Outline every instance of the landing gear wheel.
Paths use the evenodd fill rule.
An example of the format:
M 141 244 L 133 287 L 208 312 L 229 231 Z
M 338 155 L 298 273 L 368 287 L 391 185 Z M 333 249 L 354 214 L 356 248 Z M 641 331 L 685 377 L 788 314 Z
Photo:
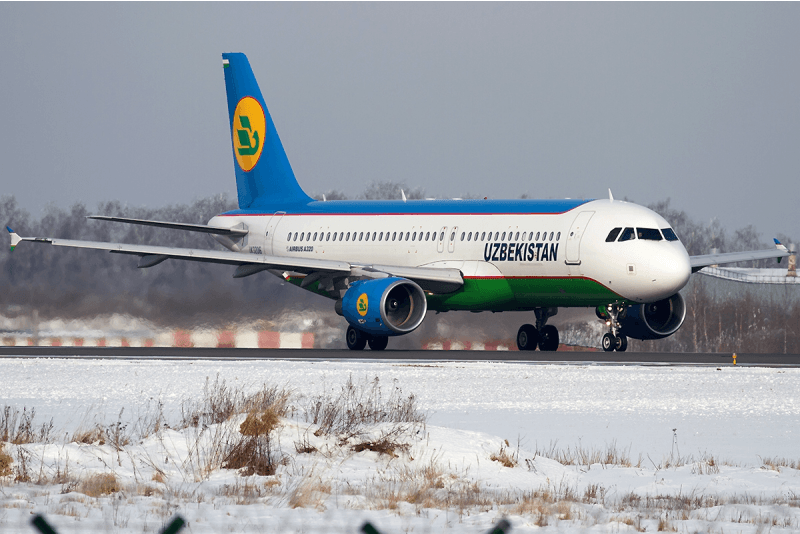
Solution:
M 616 337 L 616 342 L 614 346 L 614 350 L 618 352 L 625 352 L 628 345 L 628 341 L 626 336 L 621 334 Z
M 602 339 L 602 347 L 604 351 L 609 352 L 614 350 L 617 342 L 617 338 L 610 333 L 605 333 Z
M 539 331 L 539 349 L 542 351 L 557 351 L 559 344 L 559 334 L 557 328 L 552 325 L 546 325 Z
M 367 341 L 367 337 L 360 331 L 352 326 L 348 326 L 346 334 L 346 341 L 347 345 L 350 350 L 357 350 L 359 351 L 364 349 L 366 345 Z
M 535 350 L 539 341 L 539 333 L 533 325 L 525 324 L 520 327 L 517 336 L 517 346 L 520 351 L 531 351 Z
M 368 339 L 368 343 L 371 350 L 376 351 L 382 351 L 387 347 L 388 343 L 388 336 L 380 336 L 376 337 L 371 337 Z

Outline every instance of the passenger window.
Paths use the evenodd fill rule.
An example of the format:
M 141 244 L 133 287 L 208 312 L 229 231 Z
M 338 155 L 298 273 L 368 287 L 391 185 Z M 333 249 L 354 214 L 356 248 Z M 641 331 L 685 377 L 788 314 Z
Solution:
M 623 230 L 621 235 L 619 239 L 619 242 L 635 239 L 635 233 L 633 229 L 633 228 L 628 227 Z
M 410 236 L 410 232 L 406 232 L 405 239 L 407 241 L 408 241 Z
M 362 241 L 363 239 L 363 234 L 364 236 L 363 232 L 360 232 L 359 237 L 359 241 Z
M 412 235 L 411 241 L 416 241 L 417 233 L 418 232 L 414 232 Z
M 647 240 L 658 241 L 662 240 L 662 236 L 658 229 L 648 228 L 637 228 L 637 233 L 638 239 Z
M 334 232 L 332 237 L 333 237 L 332 241 L 336 241 L 337 237 L 337 233 L 335 232 Z
M 552 232 L 550 232 L 549 239 L 549 241 L 553 241 L 554 233 Z
M 456 236 L 455 232 L 452 232 L 450 238 L 450 240 L 451 242 L 455 240 L 455 234 Z
M 501 240 L 505 240 L 506 232 L 503 232 L 501 238 Z
M 328 232 L 326 237 L 326 241 L 329 241 L 331 236 L 331 234 L 332 233 Z
M 676 241 L 679 239 L 673 230 L 674 229 L 668 228 L 666 228 L 661 230 L 663 234 L 665 239 L 668 241 Z
M 445 240 L 444 239 L 444 232 L 443 230 L 440 234 L 439 239 L 441 241 Z
M 614 242 L 622 230 L 621 226 L 616 228 L 612 229 L 608 235 L 605 241 L 608 242 Z
M 339 240 L 342 241 L 344 236 L 344 232 L 340 232 L 339 236 Z
M 304 239 L 304 233 L 300 233 L 300 241 L 303 241 Z
M 349 241 L 350 239 L 351 234 L 349 231 L 346 235 L 346 239 L 344 240 Z
M 372 235 L 372 239 L 374 242 L 377 234 L 377 233 L 378 232 L 373 232 Z
M 287 241 L 291 241 L 291 239 L 292 233 L 290 232 L 287 237 Z
M 499 238 L 499 232 L 495 232 L 494 240 L 497 241 Z
M 540 237 L 540 232 L 537 232 L 536 234 L 536 238 L 534 238 L 538 241 Z
M 318 233 L 316 231 L 313 235 L 313 237 L 312 241 L 316 241 Z
M 462 232 L 460 239 L 462 241 L 464 241 L 466 236 L 466 233 L 464 232 Z
M 481 241 L 484 241 L 486 236 L 486 232 L 482 232 L 481 237 Z
M 427 232 L 426 235 L 425 240 L 429 240 L 430 238 L 430 232 Z
M 392 240 L 395 241 L 396 239 L 396 232 L 393 232 L 392 235 Z
M 518 241 L 519 239 L 520 233 L 518 232 L 516 232 L 515 239 L 516 240 Z
M 472 232 L 469 232 L 467 239 L 467 241 L 471 241 L 472 237 Z
M 559 241 L 560 239 L 561 234 L 559 231 L 556 236 L 556 241 Z

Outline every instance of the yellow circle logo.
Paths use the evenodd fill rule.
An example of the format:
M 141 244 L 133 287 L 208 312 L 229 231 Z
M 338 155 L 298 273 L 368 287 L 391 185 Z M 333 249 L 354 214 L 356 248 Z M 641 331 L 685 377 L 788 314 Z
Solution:
M 368 299 L 366 293 L 362 293 L 359 297 L 357 301 L 357 309 L 358 313 L 362 316 L 366 315 L 368 311 Z
M 259 102 L 254 98 L 247 96 L 240 100 L 235 110 L 232 129 L 233 133 L 233 143 L 236 160 L 243 171 L 248 172 L 256 166 L 262 152 L 266 130 L 265 114 Z

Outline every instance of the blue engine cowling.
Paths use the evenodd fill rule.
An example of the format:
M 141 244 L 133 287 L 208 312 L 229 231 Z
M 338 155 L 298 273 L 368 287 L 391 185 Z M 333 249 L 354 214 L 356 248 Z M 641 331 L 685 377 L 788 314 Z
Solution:
M 414 282 L 404 278 L 390 277 L 388 278 L 358 281 L 350 285 L 337 309 L 354 328 L 375 336 L 395 336 L 409 333 L 414 330 L 423 322 L 427 309 L 427 301 L 423 290 Z
M 642 340 L 660 339 L 674 334 L 683 324 L 686 314 L 685 301 L 679 293 L 672 296 L 653 303 L 647 303 L 628 307 L 624 317 L 620 319 L 622 333 L 631 338 Z

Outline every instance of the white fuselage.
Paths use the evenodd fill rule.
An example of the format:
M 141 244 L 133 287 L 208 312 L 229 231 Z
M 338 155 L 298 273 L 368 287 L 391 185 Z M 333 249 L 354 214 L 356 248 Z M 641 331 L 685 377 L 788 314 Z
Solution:
M 361 264 L 458 268 L 465 279 L 588 279 L 631 302 L 651 302 L 673 295 L 685 286 L 691 273 L 688 254 L 680 241 L 634 239 L 609 242 L 605 239 L 613 228 L 669 229 L 669 224 L 660 216 L 647 208 L 621 201 L 593 200 L 562 214 L 422 214 L 418 213 L 384 214 L 292 214 L 220 215 L 208 221 L 211 226 L 231 227 L 243 224 L 250 232 L 237 248 L 246 253 L 338 260 Z M 578 299 L 574 306 L 587 305 Z

